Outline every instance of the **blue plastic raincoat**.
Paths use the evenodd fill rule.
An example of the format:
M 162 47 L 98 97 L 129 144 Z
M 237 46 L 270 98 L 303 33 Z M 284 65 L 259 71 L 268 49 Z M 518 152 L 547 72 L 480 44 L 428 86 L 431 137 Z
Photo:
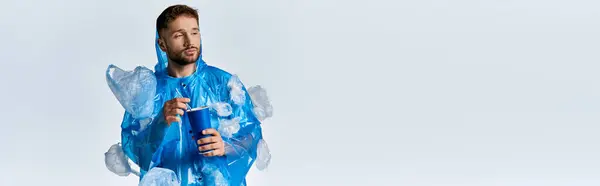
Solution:
M 126 155 L 140 167 L 140 179 L 143 179 L 145 173 L 155 167 L 165 168 L 174 171 L 181 185 L 203 185 L 207 186 L 220 185 L 245 185 L 245 177 L 256 158 L 257 152 L 257 146 L 262 137 L 260 122 L 253 112 L 254 106 L 245 88 L 237 78 L 224 70 L 206 64 L 200 55 L 196 63 L 196 71 L 188 77 L 178 78 L 171 77 L 167 73 L 167 58 L 156 42 L 158 62 L 155 67 L 154 76 L 146 79 L 155 78 L 156 88 L 136 87 L 143 89 L 153 90 L 154 93 L 137 94 L 132 98 L 133 102 L 125 106 L 126 110 L 121 126 L 122 148 Z M 177 97 L 188 97 L 191 101 L 188 105 L 193 108 L 203 106 L 225 105 L 230 106 L 228 114 L 218 114 L 215 109 L 211 109 L 211 123 L 212 127 L 219 130 L 223 136 L 227 152 L 225 156 L 208 158 L 198 154 L 197 144 L 192 138 L 190 125 L 186 115 L 181 116 L 181 123 L 175 122 L 170 125 L 165 124 L 162 113 L 163 103 Z M 239 127 L 235 125 L 235 132 L 228 135 L 223 134 L 229 127 L 222 127 L 228 121 L 239 122 Z M 113 79 L 109 79 L 109 85 L 115 83 Z M 141 80 L 146 77 L 137 77 Z M 149 80 L 145 82 L 155 83 Z

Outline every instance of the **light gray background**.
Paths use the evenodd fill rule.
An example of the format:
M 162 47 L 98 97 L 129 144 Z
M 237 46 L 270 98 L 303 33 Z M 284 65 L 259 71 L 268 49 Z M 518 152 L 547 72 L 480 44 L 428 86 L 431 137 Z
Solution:
M 239 75 L 247 86 L 259 84 L 267 89 L 275 109 L 274 117 L 264 123 L 264 133 L 273 154 L 272 164 L 266 173 L 253 168 L 248 177 L 249 185 L 412 185 L 474 185 L 547 186 L 600 185 L 599 115 L 600 109 L 599 57 L 600 5 L 597 1 L 517 0 L 493 1 L 460 0 L 399 1 L 283 0 L 206 0 L 182 1 L 137 0 L 123 1 L 57 0 L 51 1 L 7 0 L 0 2 L 0 75 L 2 128 L 0 132 L 0 185 L 136 185 L 137 177 L 118 177 L 105 169 L 103 152 L 120 140 L 119 127 L 123 111 L 106 84 L 104 72 L 110 62 L 129 70 L 140 64 L 152 68 L 156 60 L 153 43 L 155 19 L 167 5 L 184 2 L 200 9 L 206 62 Z

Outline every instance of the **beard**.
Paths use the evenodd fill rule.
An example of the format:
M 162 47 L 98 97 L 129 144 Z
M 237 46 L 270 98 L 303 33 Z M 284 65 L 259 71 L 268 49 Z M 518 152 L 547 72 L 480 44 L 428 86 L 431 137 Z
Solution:
M 169 50 L 168 49 L 167 56 L 170 60 L 178 65 L 183 66 L 195 63 L 198 59 L 202 51 L 201 52 L 201 48 L 194 47 L 190 47 L 179 51 L 175 51 Z M 191 49 L 194 48 L 198 51 L 197 52 L 194 56 L 190 58 L 189 56 L 185 55 L 185 50 Z

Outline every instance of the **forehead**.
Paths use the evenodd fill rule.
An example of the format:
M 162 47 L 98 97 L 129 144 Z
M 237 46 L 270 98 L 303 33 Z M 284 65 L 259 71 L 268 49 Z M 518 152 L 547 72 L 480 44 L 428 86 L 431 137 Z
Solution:
M 182 30 L 180 29 L 187 30 L 198 29 L 198 20 L 192 16 L 182 15 L 180 16 L 179 16 L 168 24 L 168 30 L 172 32 L 173 31 Z

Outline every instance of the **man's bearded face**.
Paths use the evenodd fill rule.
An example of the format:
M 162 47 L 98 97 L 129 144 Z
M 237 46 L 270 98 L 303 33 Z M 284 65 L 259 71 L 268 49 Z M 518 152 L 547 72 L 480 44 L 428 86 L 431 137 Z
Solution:
M 180 16 L 169 24 L 169 28 L 165 30 L 162 37 L 163 45 L 161 45 L 161 49 L 166 52 L 168 58 L 175 63 L 179 65 L 186 65 L 194 63 L 197 61 L 201 53 L 200 44 L 200 36 L 198 23 L 196 19 L 192 17 L 186 16 Z

